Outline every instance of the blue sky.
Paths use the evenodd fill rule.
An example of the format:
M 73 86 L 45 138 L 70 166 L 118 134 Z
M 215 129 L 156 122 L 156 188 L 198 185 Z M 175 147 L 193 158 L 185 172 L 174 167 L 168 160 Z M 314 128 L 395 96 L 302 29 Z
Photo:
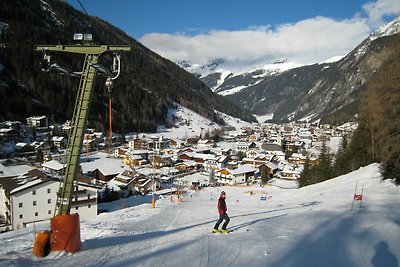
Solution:
M 80 0 L 89 15 L 97 16 L 117 26 L 133 37 L 138 39 L 149 33 L 186 33 L 191 35 L 212 30 L 239 30 L 254 26 L 267 25 L 276 25 L 286 23 L 294 23 L 301 20 L 318 16 L 330 17 L 336 19 L 344 19 L 353 17 L 356 13 L 362 11 L 362 5 L 369 2 L 365 0 L 338 0 L 334 1 L 328 0 L 305 0 L 301 1 L 291 0 L 268 1 L 264 0 L 237 1 L 233 0 L 204 0 L 200 1 L 190 0 L 119 0 L 115 1 L 105 0 Z M 68 0 L 69 3 L 79 10 L 82 10 L 77 0 Z
M 253 61 L 263 58 L 268 59 L 287 58 L 302 64 L 318 62 L 337 56 L 345 55 L 374 30 L 400 14 L 400 0 L 316 0 L 250 0 L 246 1 L 224 0 L 120 0 L 116 1 L 94 0 L 80 0 L 89 15 L 99 17 L 122 29 L 128 34 L 159 54 L 172 60 L 189 60 L 202 63 L 218 58 L 230 61 Z M 82 11 L 77 0 L 66 0 L 72 5 Z

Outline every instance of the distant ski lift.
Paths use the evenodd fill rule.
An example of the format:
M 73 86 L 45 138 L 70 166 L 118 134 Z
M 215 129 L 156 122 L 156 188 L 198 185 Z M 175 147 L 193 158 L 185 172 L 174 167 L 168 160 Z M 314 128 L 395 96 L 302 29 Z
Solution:
M 75 33 L 73 37 L 73 40 L 76 41 L 92 41 L 93 39 L 93 38 L 92 34 Z
M 83 38 L 85 42 L 86 41 L 92 41 L 93 39 L 93 38 L 92 34 L 84 34 Z

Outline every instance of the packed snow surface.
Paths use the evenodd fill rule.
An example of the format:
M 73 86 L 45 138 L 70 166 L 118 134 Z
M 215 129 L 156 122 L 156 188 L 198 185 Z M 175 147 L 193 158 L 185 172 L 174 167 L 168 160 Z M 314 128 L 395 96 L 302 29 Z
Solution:
M 349 174 L 318 184 L 298 189 L 280 189 L 272 186 L 216 187 L 208 187 L 196 192 L 189 191 L 183 196 L 183 203 L 171 202 L 169 196 L 156 200 L 156 208 L 152 209 L 149 196 L 124 199 L 102 206 L 110 211 L 101 214 L 95 219 L 81 222 L 82 249 L 76 253 L 54 252 L 44 258 L 37 258 L 32 255 L 34 232 L 47 226 L 37 224 L 24 229 L 0 234 L 0 266 L 202 266 L 372 266 L 398 266 L 400 255 L 400 204 L 399 189 L 390 180 L 382 181 L 378 164 L 373 164 Z M 217 202 L 221 190 L 225 190 L 227 194 L 228 213 L 231 219 L 229 226 L 234 232 L 227 234 L 210 234 L 218 217 Z M 364 200 L 355 202 L 351 211 L 356 184 L 358 194 L 362 194 Z

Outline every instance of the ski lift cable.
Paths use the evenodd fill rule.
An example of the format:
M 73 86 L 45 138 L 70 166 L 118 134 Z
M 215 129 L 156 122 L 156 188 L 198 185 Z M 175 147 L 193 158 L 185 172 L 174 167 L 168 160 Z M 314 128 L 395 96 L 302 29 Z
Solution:
M 82 9 L 86 14 L 88 17 L 89 15 L 88 13 L 82 4 L 80 0 L 77 0 Z

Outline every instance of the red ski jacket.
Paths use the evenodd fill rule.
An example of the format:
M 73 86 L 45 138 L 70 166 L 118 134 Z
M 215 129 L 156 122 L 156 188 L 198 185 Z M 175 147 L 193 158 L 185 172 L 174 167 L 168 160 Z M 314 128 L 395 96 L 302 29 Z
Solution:
M 218 201 L 218 208 L 219 214 L 225 214 L 227 210 L 227 206 L 225 200 L 225 198 L 221 196 Z

